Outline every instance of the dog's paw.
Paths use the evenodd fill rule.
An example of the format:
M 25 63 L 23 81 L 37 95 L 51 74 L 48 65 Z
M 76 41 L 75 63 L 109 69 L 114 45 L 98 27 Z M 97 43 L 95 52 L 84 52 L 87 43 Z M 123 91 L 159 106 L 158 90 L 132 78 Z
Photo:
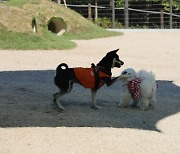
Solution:
M 61 105 L 62 104 L 57 103 L 58 106 L 60 111 L 64 111 L 65 108 Z
M 65 108 L 59 103 L 58 103 L 56 99 L 54 97 L 53 101 L 61 112 L 64 111 Z
M 149 106 L 149 110 L 150 109 L 154 110 L 155 108 L 155 106 Z
M 121 104 L 121 102 L 118 106 L 118 108 L 124 108 L 129 106 L 126 104 Z
M 96 105 L 95 107 L 94 105 L 90 107 L 93 109 L 101 109 L 102 107 Z
M 140 109 L 144 111 L 146 111 L 150 108 L 147 107 L 144 107 L 140 106 Z

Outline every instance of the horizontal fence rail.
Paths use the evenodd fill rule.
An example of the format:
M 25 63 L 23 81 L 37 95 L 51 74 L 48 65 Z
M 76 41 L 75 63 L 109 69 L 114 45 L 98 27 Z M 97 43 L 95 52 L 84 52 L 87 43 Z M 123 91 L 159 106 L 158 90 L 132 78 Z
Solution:
M 86 18 L 90 19 L 99 25 L 105 28 L 159 28 L 163 29 L 176 28 L 180 28 L 180 10 L 176 9 L 170 10 L 170 8 L 164 10 L 161 4 L 142 3 L 141 4 L 142 0 L 136 1 L 138 2 L 129 3 L 127 9 L 124 5 L 124 7 L 111 6 L 113 5 L 109 3 L 110 1 L 111 0 L 97 1 L 99 3 L 93 3 L 81 4 L 77 1 L 73 3 L 74 2 L 70 0 L 68 0 L 72 2 L 70 3 L 69 4 L 67 0 L 66 6 L 76 11 Z M 61 5 L 64 5 L 62 1 Z M 116 1 L 114 0 L 114 5 Z

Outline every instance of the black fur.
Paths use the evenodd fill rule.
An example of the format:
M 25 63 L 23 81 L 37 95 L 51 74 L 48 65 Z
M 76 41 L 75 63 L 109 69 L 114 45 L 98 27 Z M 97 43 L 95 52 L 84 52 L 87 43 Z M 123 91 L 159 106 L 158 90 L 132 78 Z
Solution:
M 69 88 L 69 86 L 72 86 L 73 82 L 71 83 L 68 82 L 72 81 L 76 82 L 77 81 L 73 68 L 68 68 L 68 65 L 64 63 L 63 63 L 59 65 L 56 70 L 56 75 L 54 79 L 54 82 L 56 86 L 58 86 L 59 89 L 65 92 L 67 92 Z M 65 67 L 65 69 L 61 68 L 64 67 Z
M 56 70 L 56 75 L 54 79 L 54 82 L 56 86 L 60 89 L 60 92 L 55 94 L 54 97 L 54 101 L 58 104 L 57 100 L 58 98 L 66 93 L 70 92 L 72 89 L 72 88 L 74 82 L 81 84 L 80 83 L 77 78 L 74 72 L 74 70 L 73 68 L 69 68 L 67 64 L 63 63 L 59 65 Z M 111 76 L 111 68 L 114 67 L 120 68 L 124 63 L 124 62 L 119 59 L 119 57 L 116 52 L 120 49 L 117 49 L 107 53 L 105 57 L 103 57 L 101 61 L 95 66 L 95 64 L 93 64 L 90 66 L 95 68 L 94 69 L 98 68 L 102 69 L 103 72 L 105 72 Z M 104 77 L 102 78 L 97 79 L 102 82 L 102 81 L 108 86 L 109 86 L 114 83 L 114 81 L 118 78 L 113 79 Z M 92 91 L 96 92 L 98 88 L 93 88 Z M 114 66 L 112 66 L 115 58 L 116 62 L 114 62 Z M 61 104 L 60 106 L 58 107 L 62 109 L 62 108 Z M 63 68 L 64 66 L 64 70 Z

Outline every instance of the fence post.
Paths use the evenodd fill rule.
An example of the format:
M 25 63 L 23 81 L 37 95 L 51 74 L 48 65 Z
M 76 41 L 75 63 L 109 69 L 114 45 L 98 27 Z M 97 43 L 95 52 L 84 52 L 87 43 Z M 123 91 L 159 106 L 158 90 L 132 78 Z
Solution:
M 67 5 L 66 0 L 62 0 L 64 1 L 64 5 L 66 9 L 67 7 Z
M 124 9 L 125 15 L 125 28 L 128 29 L 129 27 L 129 18 L 128 5 L 128 0 L 125 0 L 125 5 Z
M 58 4 L 61 4 L 61 0 L 58 0 Z
M 174 28 L 172 26 L 172 0 L 170 0 L 170 29 Z
M 164 15 L 163 10 L 161 10 L 160 17 L 160 26 L 162 30 L 164 27 Z
M 112 0 L 112 29 L 116 28 L 115 27 L 115 4 L 114 0 Z
M 88 3 L 88 17 L 91 21 L 92 17 L 92 12 L 91 7 L 91 3 Z
M 97 4 L 97 0 L 95 0 L 95 22 L 98 18 L 98 11 Z

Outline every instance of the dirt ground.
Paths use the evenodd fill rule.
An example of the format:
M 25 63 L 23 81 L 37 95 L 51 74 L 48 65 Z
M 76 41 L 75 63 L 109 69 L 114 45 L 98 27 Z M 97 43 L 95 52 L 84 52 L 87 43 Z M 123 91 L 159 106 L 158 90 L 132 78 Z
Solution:
M 125 31 L 123 36 L 90 40 L 75 41 L 77 44 L 77 48 L 70 50 L 56 51 L 58 50 L 44 51 L 37 50 L 33 51 L 22 51 L 0 50 L 0 59 L 1 63 L 0 68 L 0 153 L 5 154 L 25 153 L 26 154 L 39 154 L 43 153 L 54 154 L 59 153 L 63 154 L 76 153 L 86 153 L 93 154 L 100 153 L 115 154 L 123 153 L 176 154 L 180 153 L 180 53 L 180 30 L 172 31 Z M 137 70 L 144 69 L 155 72 L 158 85 L 157 96 L 157 102 L 155 110 L 142 111 L 136 108 L 129 108 L 123 109 L 117 108 L 120 98 L 121 81 L 108 88 L 105 86 L 97 92 L 97 104 L 104 108 L 97 110 L 90 109 L 91 99 L 90 90 L 85 89 L 75 83 L 73 91 L 69 94 L 63 97 L 62 103 L 65 107 L 65 111 L 61 113 L 57 110 L 52 100 L 52 96 L 58 89 L 54 86 L 53 81 L 56 66 L 61 62 L 65 62 L 71 67 L 77 66 L 90 67 L 92 62 L 97 63 L 107 52 L 120 47 L 119 58 L 126 63 L 119 69 L 113 69 L 113 76 L 118 76 L 122 70 L 128 67 L 132 67 Z

